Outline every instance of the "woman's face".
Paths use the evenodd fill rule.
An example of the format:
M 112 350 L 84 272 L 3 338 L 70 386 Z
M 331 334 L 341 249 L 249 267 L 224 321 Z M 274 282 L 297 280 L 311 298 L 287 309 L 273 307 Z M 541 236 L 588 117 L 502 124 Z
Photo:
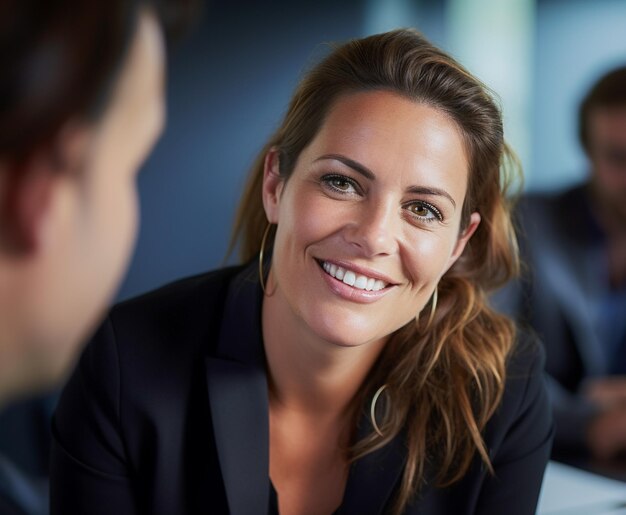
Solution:
M 381 340 L 414 319 L 428 301 L 442 276 L 459 256 L 481 219 L 477 213 L 472 214 L 469 226 L 461 231 L 460 222 L 468 178 L 468 164 L 461 136 L 455 123 L 439 110 L 388 92 L 359 92 L 342 97 L 335 104 L 318 134 L 302 152 L 288 181 L 283 181 L 278 175 L 277 155 L 272 152 L 267 156 L 264 182 L 264 205 L 269 221 L 277 224 L 269 287 L 290 318 L 299 326 L 325 340 L 341 346 L 354 346 Z

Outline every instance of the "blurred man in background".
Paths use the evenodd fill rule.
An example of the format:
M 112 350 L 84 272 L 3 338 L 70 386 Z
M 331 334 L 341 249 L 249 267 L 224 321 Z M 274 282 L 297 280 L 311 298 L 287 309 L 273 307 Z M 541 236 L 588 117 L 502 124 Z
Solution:
M 494 301 L 495 306 L 511 313 L 523 324 L 532 327 L 544 342 L 547 352 L 547 369 L 556 422 L 555 455 L 572 455 L 582 451 L 598 458 L 610 458 L 626 451 L 626 66 L 604 75 L 590 90 L 580 106 L 579 117 L 580 141 L 590 162 L 590 174 L 587 182 L 556 194 L 531 194 L 522 199 L 517 212 L 523 258 L 527 266 L 525 279 L 501 292 Z

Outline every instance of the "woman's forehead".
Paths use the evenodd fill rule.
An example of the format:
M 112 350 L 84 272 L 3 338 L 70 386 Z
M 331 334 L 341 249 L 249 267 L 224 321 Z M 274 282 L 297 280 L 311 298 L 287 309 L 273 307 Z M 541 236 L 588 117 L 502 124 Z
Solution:
M 454 190 L 461 201 L 464 197 L 468 171 L 468 165 L 463 138 L 455 122 L 446 114 L 437 108 L 385 91 L 355 93 L 340 97 L 333 105 L 315 138 L 303 152 L 305 161 L 311 163 L 324 155 L 340 155 L 356 161 L 380 177 L 389 176 L 404 182 L 437 182 L 444 183 Z

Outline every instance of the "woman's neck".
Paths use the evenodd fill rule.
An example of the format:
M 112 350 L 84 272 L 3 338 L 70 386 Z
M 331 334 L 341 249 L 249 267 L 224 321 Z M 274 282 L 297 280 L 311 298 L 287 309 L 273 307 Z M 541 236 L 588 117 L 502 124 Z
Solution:
M 262 314 L 263 336 L 270 383 L 270 400 L 276 408 L 298 411 L 323 419 L 334 419 L 349 415 L 351 403 L 384 346 L 384 341 L 373 342 L 353 347 L 341 346 L 323 339 L 314 333 L 291 309 L 278 288 L 273 295 L 264 298 Z

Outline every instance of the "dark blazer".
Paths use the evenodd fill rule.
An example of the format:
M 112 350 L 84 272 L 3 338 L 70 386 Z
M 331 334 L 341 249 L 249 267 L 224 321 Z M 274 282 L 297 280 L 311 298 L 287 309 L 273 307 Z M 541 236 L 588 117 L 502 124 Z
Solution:
M 209 514 L 255 515 L 268 513 L 270 487 L 269 472 L 268 395 L 260 319 L 262 294 L 253 268 L 230 268 L 184 280 L 115 307 L 86 350 L 61 399 L 53 424 L 51 499 L 52 514 L 126 515 L 133 514 Z M 497 476 L 491 477 L 477 458 L 465 478 L 450 488 L 437 489 L 430 482 L 406 514 L 533 514 L 550 448 L 552 425 L 541 374 L 542 357 L 536 345 L 519 346 L 511 361 L 506 391 L 501 405 L 484 434 Z M 405 459 L 403 438 L 399 435 L 392 443 L 352 464 L 339 514 L 362 515 L 386 513 L 397 487 Z M 365 418 L 360 431 L 370 430 Z
M 527 268 L 524 280 L 512 283 L 494 297 L 494 306 L 517 319 L 520 324 L 532 328 L 544 344 L 547 357 L 548 386 L 556 423 L 555 450 L 561 452 L 586 448 L 586 426 L 597 411 L 596 406 L 587 401 L 578 393 L 587 378 L 610 375 L 610 360 L 594 326 L 593 314 L 608 288 L 606 245 L 604 237 L 596 223 L 590 207 L 585 185 L 580 185 L 556 194 L 529 194 L 520 201 L 516 214 L 521 236 L 520 245 L 523 260 Z

